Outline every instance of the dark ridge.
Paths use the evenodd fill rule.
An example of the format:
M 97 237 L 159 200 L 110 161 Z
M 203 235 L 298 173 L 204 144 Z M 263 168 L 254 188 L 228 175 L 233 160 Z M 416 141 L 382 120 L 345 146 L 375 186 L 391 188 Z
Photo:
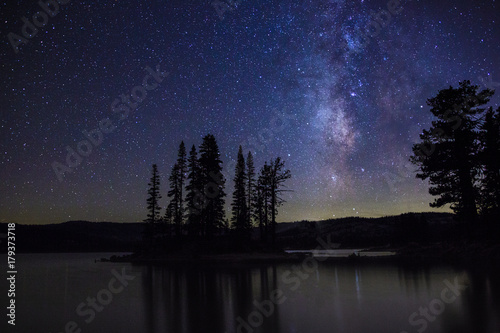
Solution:
M 287 249 L 310 249 L 318 246 L 318 237 L 330 237 L 332 242 L 339 243 L 342 248 L 357 247 L 399 247 L 413 243 L 425 243 L 458 238 L 460 230 L 459 225 L 454 221 L 453 214 L 445 213 L 408 213 L 400 215 L 375 218 L 349 217 L 312 222 L 308 221 L 300 221 L 277 224 L 277 247 Z M 144 224 L 140 222 L 128 223 L 76 221 L 62 222 L 64 223 L 41 225 L 16 224 L 16 249 L 18 253 L 45 252 L 133 252 L 141 242 Z M 7 246 L 6 237 L 7 223 L 2 223 L 0 231 L 0 247 L 2 252 L 6 252 Z M 253 229 L 253 238 L 258 238 L 258 228 Z

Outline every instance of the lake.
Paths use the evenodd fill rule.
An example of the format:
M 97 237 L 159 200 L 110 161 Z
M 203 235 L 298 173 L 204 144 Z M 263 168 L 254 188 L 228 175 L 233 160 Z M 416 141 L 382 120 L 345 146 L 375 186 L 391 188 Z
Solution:
M 237 265 L 231 268 L 226 265 L 188 266 L 152 266 L 115 263 L 95 263 L 94 259 L 112 255 L 101 253 L 78 254 L 17 254 L 16 309 L 16 331 L 6 324 L 5 313 L 0 327 L 7 327 L 7 332 L 170 332 L 271 332 L 350 333 L 385 332 L 449 332 L 500 333 L 500 274 L 494 270 L 463 269 L 445 265 L 412 266 L 383 263 L 335 263 L 312 257 L 296 264 Z M 8 290 L 4 280 L 2 288 Z

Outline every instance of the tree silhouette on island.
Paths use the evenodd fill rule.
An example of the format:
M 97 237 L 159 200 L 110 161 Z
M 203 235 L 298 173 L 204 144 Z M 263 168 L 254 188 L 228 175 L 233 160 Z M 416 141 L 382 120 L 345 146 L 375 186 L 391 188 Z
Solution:
M 188 244 L 195 246 L 199 243 L 208 244 L 209 249 L 218 246 L 226 241 L 224 250 L 230 252 L 248 249 L 255 250 L 257 243 L 273 248 L 276 240 L 276 219 L 278 208 L 285 202 L 280 195 L 284 192 L 284 182 L 291 177 L 290 170 L 286 169 L 283 161 L 278 157 L 265 163 L 256 179 L 252 153 L 248 152 L 246 162 L 241 145 L 238 151 L 234 179 L 234 188 L 231 205 L 232 210 L 231 225 L 225 217 L 225 181 L 219 149 L 215 137 L 209 134 L 204 137 L 199 149 L 199 157 L 195 146 L 193 145 L 187 158 L 184 142 L 179 145 L 177 160 L 171 170 L 169 178 L 168 204 L 164 216 L 160 217 L 160 177 L 157 165 L 153 163 L 148 193 L 147 204 L 148 213 L 145 226 L 142 250 L 147 253 L 163 253 L 182 250 Z M 254 225 L 258 225 L 260 230 L 260 241 L 253 240 L 251 235 Z

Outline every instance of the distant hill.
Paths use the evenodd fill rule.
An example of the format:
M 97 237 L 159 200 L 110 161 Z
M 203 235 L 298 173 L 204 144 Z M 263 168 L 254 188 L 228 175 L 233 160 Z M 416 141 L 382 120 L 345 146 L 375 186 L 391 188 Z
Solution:
M 349 217 L 313 222 L 307 221 L 279 224 L 277 229 L 278 235 L 277 241 L 281 247 L 308 249 L 315 248 L 318 244 L 317 238 L 330 236 L 332 242 L 340 243 L 342 248 L 385 246 L 398 246 L 413 242 L 427 242 L 441 240 L 446 237 L 453 238 L 457 232 L 457 227 L 453 214 L 447 213 L 408 213 L 400 215 L 374 218 Z
M 406 243 L 438 240 L 445 235 L 452 237 L 455 224 L 451 213 L 409 213 L 401 215 L 376 218 L 369 218 L 351 217 L 312 222 L 304 221 L 277 224 L 277 242 L 279 246 L 287 248 L 308 249 L 318 246 L 317 237 L 325 237 L 329 234 L 333 242 L 340 243 L 342 247 L 362 247 L 406 244 Z M 58 224 L 38 225 L 27 225 L 17 224 L 16 229 L 16 247 L 17 253 L 28 252 L 124 252 L 134 251 L 141 239 L 144 223 L 129 223 L 70 221 Z M 0 237 L 2 253 L 6 251 L 6 241 Z M 6 233 L 7 224 L 0 224 L 0 232 Z M 254 237 L 258 236 L 258 228 L 254 228 Z
M 58 224 L 38 225 L 28 225 L 16 224 L 16 249 L 18 253 L 27 252 L 94 252 L 117 251 L 132 251 L 141 237 L 143 228 L 142 223 L 125 223 L 103 222 L 73 221 Z M 6 225 L 4 224 L 1 230 L 6 230 Z M 4 250 L 4 242 L 2 242 L 2 250 Z

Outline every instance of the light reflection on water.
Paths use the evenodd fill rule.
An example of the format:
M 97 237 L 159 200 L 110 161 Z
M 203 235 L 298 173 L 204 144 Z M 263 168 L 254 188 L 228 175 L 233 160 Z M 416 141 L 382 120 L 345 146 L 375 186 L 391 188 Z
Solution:
M 67 322 L 74 321 L 83 332 L 215 332 L 288 332 L 414 332 L 423 327 L 422 316 L 418 315 L 414 321 L 420 320 L 418 325 L 410 325 L 409 318 L 412 314 L 433 304 L 438 306 L 447 282 L 459 277 L 467 287 L 453 302 L 445 304 L 444 310 L 431 321 L 427 319 L 425 332 L 489 332 L 500 332 L 500 274 L 492 270 L 465 270 L 442 265 L 417 267 L 384 263 L 342 263 L 320 262 L 313 268 L 297 264 L 218 266 L 208 265 L 203 267 L 183 266 L 138 266 L 116 263 L 93 263 L 105 254 L 32 254 L 18 256 L 17 306 L 16 330 L 20 332 L 63 332 Z M 112 270 L 121 271 L 122 267 L 134 278 L 120 293 L 114 294 L 111 302 L 95 313 L 95 317 L 89 324 L 84 321 L 89 318 L 76 314 L 76 307 L 107 287 L 113 277 Z M 269 301 L 277 292 L 281 293 L 280 304 L 269 307 Z M 264 311 L 257 310 L 263 303 Z
M 360 256 L 374 257 L 387 256 L 392 256 L 397 253 L 393 251 L 369 251 L 365 249 L 329 249 L 327 250 L 290 250 L 285 252 L 292 254 L 294 253 L 305 254 L 309 254 L 315 257 L 348 257 L 354 254 Z

